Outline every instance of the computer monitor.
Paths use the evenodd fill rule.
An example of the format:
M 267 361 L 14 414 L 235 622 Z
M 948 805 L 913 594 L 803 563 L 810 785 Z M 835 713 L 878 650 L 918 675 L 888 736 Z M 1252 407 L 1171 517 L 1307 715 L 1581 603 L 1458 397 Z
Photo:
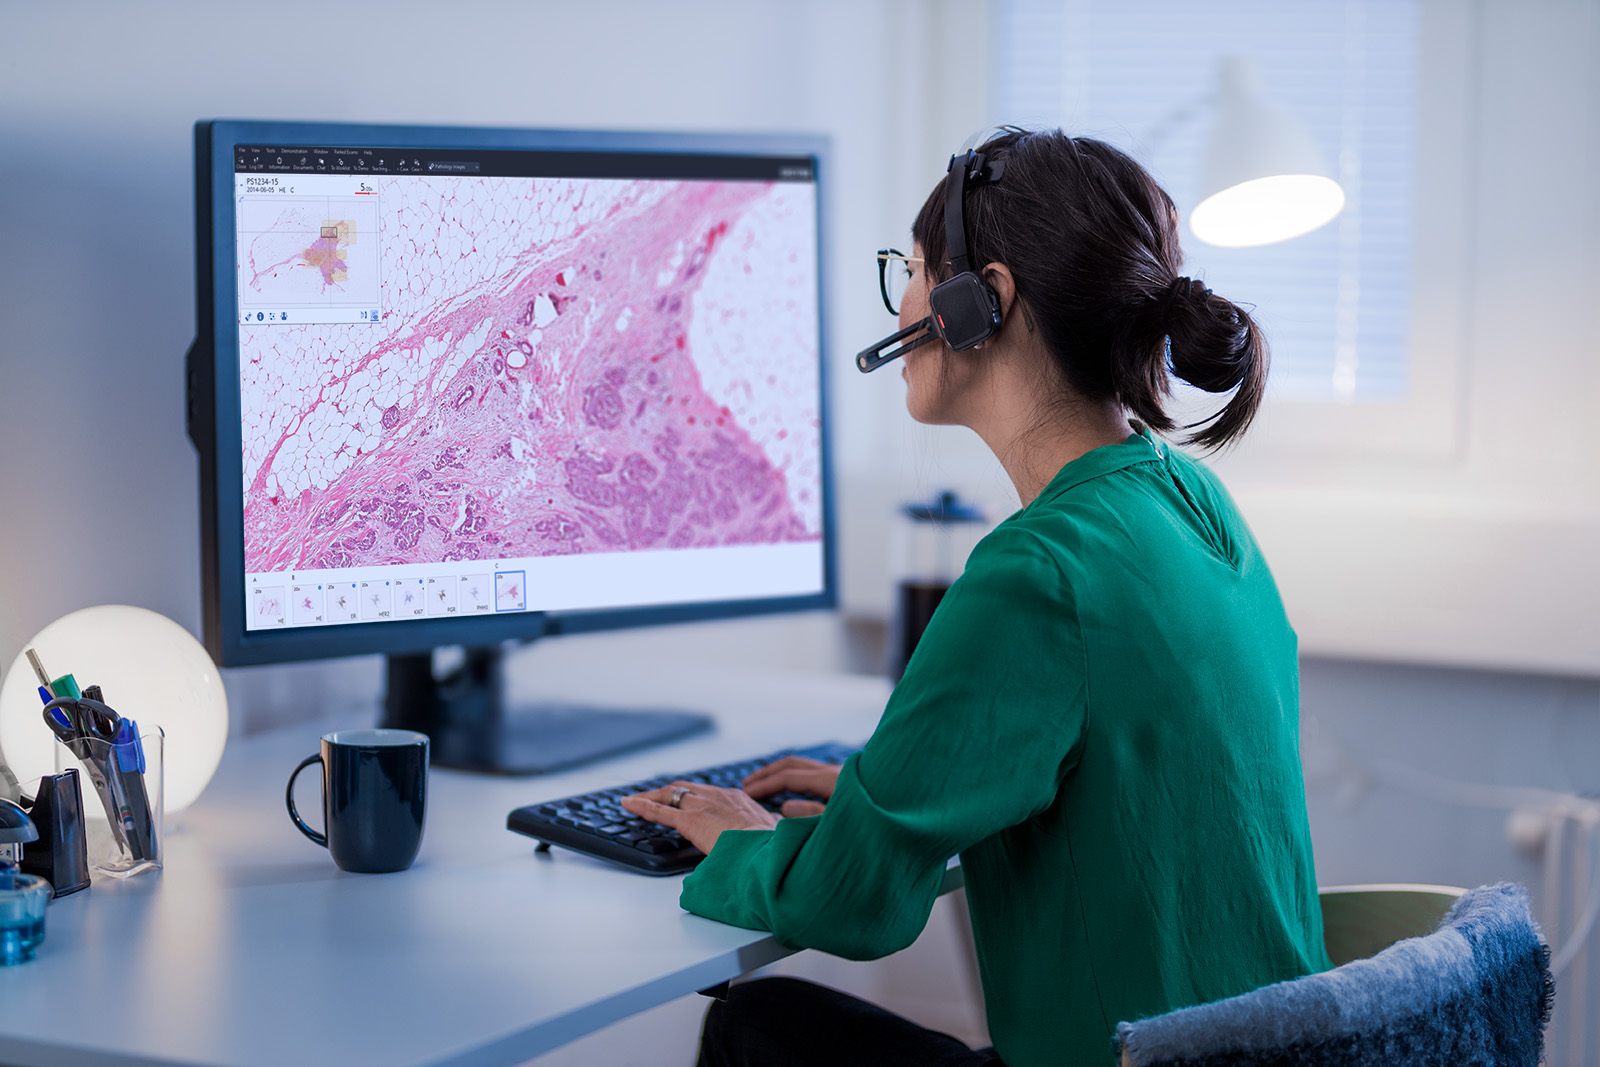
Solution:
M 507 642 L 565 633 L 834 606 L 835 590 L 822 331 L 819 179 L 826 147 L 820 138 L 208 121 L 196 125 L 197 338 L 187 360 L 189 433 L 200 455 L 204 643 L 220 665 L 262 664 L 377 652 L 389 657 L 383 723 L 428 731 L 437 764 L 515 773 L 549 769 L 704 726 L 703 717 L 554 709 L 506 711 L 500 658 Z M 464 664 L 436 679 L 430 652 L 440 645 L 466 648 Z

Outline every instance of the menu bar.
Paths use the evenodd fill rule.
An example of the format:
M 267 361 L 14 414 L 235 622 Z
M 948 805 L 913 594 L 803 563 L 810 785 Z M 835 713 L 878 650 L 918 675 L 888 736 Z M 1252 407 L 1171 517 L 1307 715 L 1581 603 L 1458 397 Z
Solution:
M 234 152 L 236 173 L 544 177 L 555 178 L 692 180 L 815 181 L 815 169 L 812 157 L 546 150 L 473 150 L 293 145 L 239 145 Z

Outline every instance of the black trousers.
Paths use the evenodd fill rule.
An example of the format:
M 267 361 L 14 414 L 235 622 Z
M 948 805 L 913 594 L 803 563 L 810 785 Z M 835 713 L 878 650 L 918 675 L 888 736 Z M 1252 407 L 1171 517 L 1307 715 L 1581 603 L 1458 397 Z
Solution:
M 971 1067 L 1004 1067 L 992 1048 L 975 1051 L 952 1036 L 928 1029 L 867 1002 L 832 989 L 793 978 L 774 977 L 732 986 L 726 1001 L 713 1002 L 704 1021 L 698 1067 Z

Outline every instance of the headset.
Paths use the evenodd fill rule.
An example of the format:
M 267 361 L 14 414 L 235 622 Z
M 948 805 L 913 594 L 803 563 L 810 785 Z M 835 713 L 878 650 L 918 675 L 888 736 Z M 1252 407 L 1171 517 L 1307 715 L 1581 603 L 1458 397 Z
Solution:
M 946 180 L 945 223 L 947 252 L 954 275 L 933 288 L 929 295 L 930 316 L 879 341 L 856 355 L 857 368 L 865 374 L 938 337 L 956 352 L 974 348 L 998 333 L 1003 319 L 998 292 L 972 267 L 967 244 L 964 219 L 964 198 L 968 188 L 1000 180 L 1004 170 L 1004 160 L 991 160 L 978 148 L 970 148 L 951 157 Z

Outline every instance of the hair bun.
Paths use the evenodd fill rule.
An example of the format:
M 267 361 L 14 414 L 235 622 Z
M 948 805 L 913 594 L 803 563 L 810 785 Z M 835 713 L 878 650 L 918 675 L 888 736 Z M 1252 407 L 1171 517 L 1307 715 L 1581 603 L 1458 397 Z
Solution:
M 1238 399 L 1248 398 L 1246 403 L 1227 405 L 1196 439 L 1232 437 L 1248 424 L 1265 385 L 1269 357 L 1259 328 L 1247 311 L 1191 278 L 1176 277 L 1163 297 L 1162 330 L 1167 339 L 1172 372 L 1187 383 L 1212 394 L 1238 390 Z

